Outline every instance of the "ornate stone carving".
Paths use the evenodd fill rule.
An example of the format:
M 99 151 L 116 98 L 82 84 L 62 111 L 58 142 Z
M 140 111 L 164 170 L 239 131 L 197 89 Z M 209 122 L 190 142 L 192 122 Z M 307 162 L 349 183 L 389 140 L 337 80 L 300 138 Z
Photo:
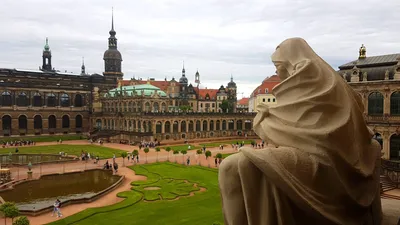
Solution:
M 389 70 L 386 70 L 385 73 L 385 77 L 384 78 L 385 80 L 389 80 Z
M 367 72 L 364 72 L 363 75 L 363 81 L 366 82 L 367 80 Z
M 359 82 L 360 80 L 360 79 L 359 75 L 360 71 L 357 67 L 358 66 L 354 66 L 352 70 L 351 78 L 351 82 Z

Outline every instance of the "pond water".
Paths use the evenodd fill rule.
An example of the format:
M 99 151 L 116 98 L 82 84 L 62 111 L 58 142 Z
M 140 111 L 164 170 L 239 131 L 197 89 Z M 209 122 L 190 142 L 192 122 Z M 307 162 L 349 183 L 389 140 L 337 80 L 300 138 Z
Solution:
M 6 154 L 1 154 L 0 157 L 0 163 L 4 165 L 5 164 L 10 164 L 10 163 L 14 164 L 27 165 L 30 161 L 32 164 L 36 164 L 42 162 L 50 162 L 65 161 L 72 160 L 72 158 L 70 157 L 61 157 L 60 155 L 52 154 L 10 154 L 12 155 Z
M 0 191 L 0 196 L 6 201 L 15 202 L 20 210 L 36 210 L 53 205 L 54 201 L 58 198 L 61 202 L 72 199 L 88 198 L 92 197 L 97 193 L 109 187 L 118 181 L 121 177 L 112 174 L 112 171 L 100 170 L 90 170 L 83 172 L 77 172 L 64 174 L 44 175 L 38 180 L 33 180 L 18 184 L 11 190 Z

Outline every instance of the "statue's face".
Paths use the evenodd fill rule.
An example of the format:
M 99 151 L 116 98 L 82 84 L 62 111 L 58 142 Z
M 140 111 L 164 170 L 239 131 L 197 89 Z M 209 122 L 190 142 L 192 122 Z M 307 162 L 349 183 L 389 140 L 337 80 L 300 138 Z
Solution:
M 280 50 L 280 46 L 278 46 L 272 56 L 272 61 L 274 64 L 277 70 L 276 72 L 278 76 L 279 76 L 281 80 L 284 80 L 290 76 L 290 74 L 287 68 L 291 67 L 290 66 L 290 63 L 284 59 L 284 58 Z

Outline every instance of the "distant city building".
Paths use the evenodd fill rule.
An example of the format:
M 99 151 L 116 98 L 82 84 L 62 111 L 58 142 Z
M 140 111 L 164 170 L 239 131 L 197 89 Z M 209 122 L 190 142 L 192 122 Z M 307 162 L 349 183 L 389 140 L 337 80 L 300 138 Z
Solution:
M 362 96 L 364 107 L 364 113 L 367 124 L 373 130 L 375 134 L 374 138 L 378 140 L 382 146 L 383 157 L 387 159 L 396 160 L 400 160 L 400 69 L 400 54 L 395 54 L 375 56 L 367 56 L 366 46 L 362 45 L 359 50 L 359 55 L 358 59 L 340 66 L 338 73 L 348 82 L 350 86 Z
M 262 83 L 262 84 L 257 87 L 252 93 L 250 96 L 248 106 L 249 112 L 256 112 L 256 107 L 261 103 L 269 105 L 278 103 L 277 102 L 275 97 L 272 93 L 272 89 L 281 82 L 277 75 L 273 75 L 273 76 L 265 78 Z
M 237 112 L 243 112 L 241 113 L 248 112 L 249 108 L 249 98 L 243 98 L 239 100 L 238 99 L 237 106 Z
M 252 128 L 252 120 L 255 115 L 251 114 L 236 113 L 237 103 L 236 93 L 237 87 L 232 77 L 225 87 L 221 85 L 219 89 L 200 88 L 200 74 L 198 70 L 194 75 L 194 86 L 189 82 L 183 66 L 181 78 L 177 82 L 175 79 L 158 81 L 151 79 L 145 81 L 140 79 L 123 80 L 122 63 L 122 55 L 118 49 L 113 17 L 108 40 L 108 48 L 103 54 L 104 66 L 103 74 L 87 74 L 83 58 L 80 68 L 80 74 L 74 74 L 57 70 L 52 63 L 52 54 L 47 37 L 42 54 L 42 66 L 37 70 L 27 70 L 0 68 L 0 128 L 0 136 L 30 136 L 81 133 L 89 134 L 93 139 L 102 138 L 114 141 L 135 142 L 145 140 L 183 140 L 199 138 L 222 137 L 229 137 L 239 135 L 254 135 Z

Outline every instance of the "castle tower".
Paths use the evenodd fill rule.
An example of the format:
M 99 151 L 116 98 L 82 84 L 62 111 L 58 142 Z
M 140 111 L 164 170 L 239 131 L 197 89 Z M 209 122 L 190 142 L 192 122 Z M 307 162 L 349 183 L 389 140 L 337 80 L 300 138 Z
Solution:
M 233 105 L 233 112 L 236 112 L 237 98 L 237 86 L 235 82 L 233 81 L 233 77 L 231 74 L 231 78 L 230 81 L 227 86 L 228 97 L 228 101 Z
M 81 73 L 80 75 L 86 75 L 85 67 L 84 60 L 84 56 L 82 59 Z
M 46 40 L 44 48 L 42 55 L 43 61 L 41 70 L 42 69 L 44 71 L 53 71 L 51 61 L 52 56 L 48 42 L 48 38 L 46 36 Z
M 200 84 L 200 75 L 198 71 L 198 69 L 195 75 L 195 82 L 197 85 L 198 87 Z
M 123 74 L 121 68 L 122 57 L 120 52 L 118 51 L 117 46 L 117 42 L 116 33 L 114 29 L 114 25 L 113 14 L 112 12 L 112 18 L 111 29 L 109 32 L 110 36 L 108 39 L 108 50 L 105 51 L 103 59 L 104 60 L 105 70 L 102 74 L 107 77 L 115 78 L 119 80 L 123 78 Z

